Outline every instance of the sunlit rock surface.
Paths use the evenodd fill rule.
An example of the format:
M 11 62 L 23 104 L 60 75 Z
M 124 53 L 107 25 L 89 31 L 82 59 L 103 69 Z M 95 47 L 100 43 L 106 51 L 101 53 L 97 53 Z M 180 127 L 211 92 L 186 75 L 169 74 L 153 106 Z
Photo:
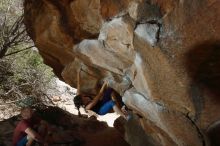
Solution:
M 123 96 L 123 100 L 128 107 L 133 110 L 134 115 L 138 115 L 143 118 L 141 126 L 145 133 L 152 141 L 152 145 L 172 146 L 176 145 L 181 146 L 186 146 L 218 145 L 218 136 L 214 136 L 217 130 L 220 117 L 219 108 L 220 110 L 220 36 L 220 1 L 216 0 L 170 0 L 166 1 L 162 0 L 61 0 L 57 1 L 43 0 L 25 0 L 25 22 L 29 34 L 34 41 L 44 59 L 45 63 L 52 67 L 57 75 L 59 77 L 72 86 L 76 88 L 76 72 L 82 66 L 82 92 L 94 94 L 105 78 L 110 79 L 110 85 L 115 89 Z M 131 130 L 125 128 L 126 132 L 131 132 Z M 136 118 L 136 123 L 140 123 L 138 118 Z M 133 127 L 138 127 L 134 123 Z M 132 145 L 141 145 L 137 143 Z

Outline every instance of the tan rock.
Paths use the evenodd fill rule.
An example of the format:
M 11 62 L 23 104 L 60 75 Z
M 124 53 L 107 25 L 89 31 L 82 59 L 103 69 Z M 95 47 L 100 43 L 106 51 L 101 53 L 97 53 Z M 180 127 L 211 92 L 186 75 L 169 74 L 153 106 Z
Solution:
M 144 117 L 142 128 L 147 132 L 151 132 L 153 136 L 146 135 L 164 146 L 176 145 L 181 146 L 187 145 L 191 146 L 208 145 L 208 141 L 205 131 L 214 125 L 219 119 L 220 115 L 218 111 L 220 107 L 219 97 L 220 93 L 219 64 L 220 16 L 220 2 L 216 0 L 183 0 L 179 1 L 171 0 L 166 1 L 162 0 L 154 0 L 150 1 L 146 0 L 100 0 L 92 0 L 88 1 L 84 0 L 77 0 L 73 1 L 63 0 L 58 1 L 38 0 L 34 1 L 30 0 L 25 0 L 25 22 L 29 34 L 34 41 L 44 59 L 45 63 L 51 66 L 59 77 L 74 87 L 76 87 L 76 81 L 75 77 L 77 69 L 83 66 L 85 71 L 82 75 L 84 79 L 82 86 L 83 92 L 95 93 L 104 80 L 110 80 L 112 87 L 122 95 L 125 93 L 124 100 L 132 110 Z M 130 88 L 135 89 L 135 93 L 129 96 L 125 95 L 130 92 Z

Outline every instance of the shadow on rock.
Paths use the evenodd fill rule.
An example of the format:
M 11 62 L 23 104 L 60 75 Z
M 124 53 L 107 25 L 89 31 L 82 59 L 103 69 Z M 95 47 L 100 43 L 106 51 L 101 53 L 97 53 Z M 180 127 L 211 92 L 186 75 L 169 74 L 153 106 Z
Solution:
M 191 79 L 191 84 L 189 88 L 194 105 L 196 109 L 196 115 L 195 119 L 197 119 L 199 116 L 203 108 L 204 104 L 203 92 L 208 90 L 208 92 L 213 99 L 211 100 L 214 100 L 220 104 L 220 41 L 208 41 L 201 44 L 194 46 L 186 55 L 186 63 L 187 71 Z
M 219 146 L 220 144 L 220 121 L 217 121 L 217 122 L 213 124 L 213 125 L 209 127 L 207 131 L 207 135 L 209 139 L 209 142 L 210 146 Z
M 123 138 L 116 129 L 109 127 L 106 122 L 101 122 L 94 118 L 86 118 L 88 117 L 80 118 L 75 115 L 73 115 L 57 107 L 44 107 L 42 108 L 36 108 L 35 114 L 39 115 L 42 119 L 48 121 L 49 124 L 52 130 L 52 135 L 50 135 L 53 140 L 51 144 L 48 145 L 53 146 L 61 145 L 66 146 L 95 146 L 93 145 L 100 146 L 106 145 L 111 146 L 129 146 L 127 142 Z M 0 146 L 8 146 L 13 144 L 11 144 L 13 133 L 14 128 L 15 130 L 16 125 L 19 120 L 18 116 L 17 116 L 1 122 L 0 123 Z
M 215 40 L 217 41 L 208 41 L 198 45 L 194 47 L 186 54 L 186 61 L 187 71 L 191 79 L 191 86 L 189 87 L 189 91 L 191 94 L 192 99 L 196 110 L 196 113 L 195 120 L 197 120 L 205 107 L 204 106 L 207 101 L 211 101 L 211 102 L 207 104 L 214 103 L 216 107 L 220 106 L 220 40 Z M 220 145 L 220 124 L 213 126 L 208 130 L 207 135 L 210 141 L 211 145 L 211 146 L 215 146 Z
M 205 42 L 202 44 L 195 46 L 187 55 L 187 62 L 188 72 L 192 79 L 193 84 L 197 84 L 200 88 L 201 87 L 208 89 L 210 92 L 219 97 L 220 95 L 220 41 L 215 41 L 213 42 Z M 220 99 L 217 100 L 220 102 Z

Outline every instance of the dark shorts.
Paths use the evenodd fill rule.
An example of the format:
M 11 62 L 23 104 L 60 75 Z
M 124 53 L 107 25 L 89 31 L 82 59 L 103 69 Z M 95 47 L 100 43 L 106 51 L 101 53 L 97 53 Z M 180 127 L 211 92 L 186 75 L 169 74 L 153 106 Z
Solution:
M 27 136 L 26 136 L 24 137 L 19 141 L 18 142 L 16 145 L 17 146 L 26 146 L 27 141 L 28 143 Z
M 113 110 L 114 105 L 115 107 L 115 102 L 111 100 L 108 101 L 100 107 L 99 111 L 98 112 L 99 115 L 104 115 L 108 113 L 112 108 Z
M 97 103 L 92 109 L 93 111 L 100 115 L 104 115 L 111 111 L 113 108 L 115 104 L 115 103 L 113 100 L 112 102 L 111 95 L 113 91 L 111 88 L 109 88 L 105 90 L 102 100 Z

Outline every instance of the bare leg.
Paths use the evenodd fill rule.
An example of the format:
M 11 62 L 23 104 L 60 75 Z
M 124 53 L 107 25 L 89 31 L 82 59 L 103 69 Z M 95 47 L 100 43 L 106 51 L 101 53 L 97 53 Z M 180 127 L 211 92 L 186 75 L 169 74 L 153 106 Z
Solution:
M 114 105 L 113 108 L 114 111 L 124 118 L 127 119 L 126 115 L 125 115 L 117 105 Z

